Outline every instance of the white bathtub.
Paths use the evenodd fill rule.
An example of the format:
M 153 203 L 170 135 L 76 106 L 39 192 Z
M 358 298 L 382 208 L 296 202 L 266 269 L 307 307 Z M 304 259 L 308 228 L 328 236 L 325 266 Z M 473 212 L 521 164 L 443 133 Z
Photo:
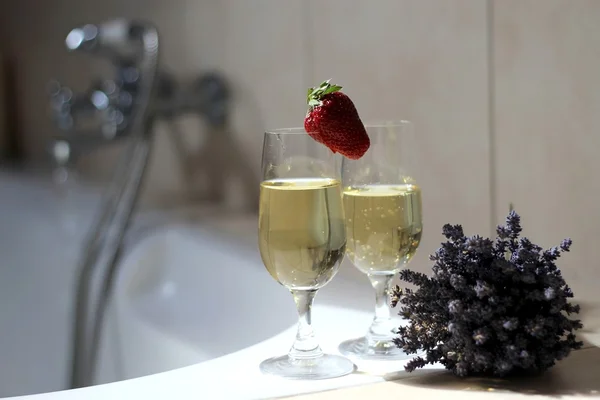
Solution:
M 61 185 L 54 184 L 49 174 L 0 171 L 0 361 L 0 397 L 40 393 L 69 388 L 73 298 L 83 243 L 99 205 L 104 188 L 72 183 Z M 114 306 L 108 310 L 101 349 L 99 366 L 95 378 L 96 383 L 105 383 L 123 379 L 120 349 L 114 335 Z M 134 243 L 145 234 L 147 227 L 161 224 L 167 217 L 158 212 L 144 212 L 135 221 L 127 241 Z
M 256 244 L 256 217 L 243 219 L 229 215 L 217 217 L 215 211 L 198 209 L 145 213 L 137 217 L 119 271 L 114 294 L 108 310 L 95 382 L 99 384 L 127 380 L 138 390 L 149 390 L 163 379 L 186 379 L 187 384 L 201 385 L 202 390 L 219 390 L 224 398 L 265 398 L 379 381 L 380 377 L 356 374 L 334 380 L 315 382 L 272 381 L 258 373 L 258 364 L 265 358 L 287 352 L 295 335 L 296 313 L 291 295 L 271 278 L 262 265 Z M 0 327 L 0 397 L 39 393 L 66 389 L 68 385 L 72 304 L 77 263 L 82 242 L 99 201 L 99 190 L 76 187 L 66 198 L 47 181 L 6 174 L 0 174 Z M 340 341 L 363 334 L 372 319 L 373 297 L 368 280 L 346 262 L 334 280 L 318 293 L 314 310 L 315 328 L 326 351 L 335 352 Z M 121 383 L 98 386 L 93 390 L 117 390 Z M 240 383 L 221 387 L 224 379 Z
M 78 253 L 83 237 L 91 221 L 91 216 L 99 198 L 95 190 L 78 188 L 67 192 L 57 190 L 50 180 L 29 175 L 1 172 L 0 177 L 0 360 L 0 397 L 64 389 L 67 384 L 68 345 L 70 333 L 69 319 Z
M 68 389 L 73 297 L 75 292 L 76 274 L 83 242 L 99 204 L 103 188 L 72 184 L 60 186 L 53 183 L 48 175 L 16 172 L 0 171 L 0 361 L 0 397 L 6 397 Z M 140 333 L 138 325 L 125 323 L 116 333 L 115 310 L 120 303 L 114 298 L 107 313 L 95 383 L 105 383 L 169 369 L 206 360 L 193 352 L 182 356 L 173 345 L 169 345 L 169 337 L 163 337 L 164 348 L 171 352 L 168 357 L 154 357 L 149 362 L 142 352 L 131 352 L 137 347 L 128 345 Z M 175 219 L 175 213 L 143 212 L 133 224 L 133 234 L 127 237 L 132 246 L 148 234 L 152 237 L 154 227 L 169 223 L 171 218 Z M 153 330 L 141 333 L 142 337 L 158 339 Z M 123 283 L 128 276 L 126 272 L 118 281 Z M 126 248 L 125 255 L 132 249 Z

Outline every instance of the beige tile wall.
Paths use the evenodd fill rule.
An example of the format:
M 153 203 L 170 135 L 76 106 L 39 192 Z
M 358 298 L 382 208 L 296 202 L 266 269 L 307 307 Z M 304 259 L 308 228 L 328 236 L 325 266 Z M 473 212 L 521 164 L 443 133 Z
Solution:
M 511 200 L 524 219 L 525 232 L 534 241 L 547 246 L 558 245 L 563 237 L 570 236 L 574 242 L 572 252 L 560 260 L 564 275 L 578 297 L 596 301 L 600 300 L 597 284 L 600 280 L 600 264 L 596 251 L 600 237 L 600 208 L 597 203 L 600 192 L 600 118 L 600 2 L 593 0 L 561 1 L 503 0 L 494 2 L 495 138 L 498 208 L 496 215 L 499 220 Z
M 249 169 L 257 173 L 259 169 L 262 134 L 265 127 L 300 126 L 304 117 L 306 88 L 328 78 L 335 78 L 355 100 L 364 120 L 407 118 L 413 121 L 424 149 L 415 149 L 422 162 L 422 178 L 427 228 L 423 241 L 423 250 L 414 264 L 421 269 L 428 269 L 427 255 L 440 241 L 439 229 L 444 222 L 462 222 L 472 232 L 490 232 L 488 105 L 486 35 L 486 2 L 478 0 L 455 0 L 444 2 L 433 0 L 378 0 L 377 6 L 361 1 L 246 0 L 153 2 L 134 8 L 135 2 L 100 2 L 61 0 L 43 10 L 44 16 L 33 16 L 33 0 L 23 0 L 15 6 L 13 22 L 31 18 L 39 18 L 25 36 L 15 38 L 14 42 L 23 58 L 22 104 L 26 105 L 26 142 L 31 158 L 41 157 L 43 141 L 54 128 L 45 115 L 44 83 L 53 76 L 60 77 L 77 88 L 86 87 L 91 71 L 98 71 L 92 61 L 81 56 L 67 55 L 62 44 L 66 32 L 77 24 L 100 21 L 113 15 L 138 16 L 156 21 L 162 33 L 164 66 L 183 76 L 214 68 L 221 70 L 232 81 L 235 97 L 232 121 L 233 134 L 244 151 Z M 150 170 L 150 182 L 145 197 L 162 198 L 184 191 L 193 184 L 182 179 L 179 160 L 162 126 Z M 85 167 L 98 175 L 112 165 L 104 152 L 86 160 Z M 187 141 L 203 133 L 198 123 L 184 121 Z M 24 30 L 17 22 L 9 29 Z M 219 156 L 225 159 L 230 155 L 222 149 Z M 230 197 L 240 198 L 247 194 L 237 195 L 232 189 Z
M 20 82 L 28 156 L 40 159 L 44 141 L 54 129 L 45 114 L 44 83 L 52 77 L 59 77 L 78 89 L 87 86 L 91 73 L 100 69 L 92 60 L 67 54 L 62 45 L 65 34 L 73 26 L 118 15 L 143 17 L 157 22 L 162 34 L 164 66 L 183 77 L 215 68 L 227 74 L 235 93 L 231 131 L 242 149 L 247 169 L 256 175 L 259 168 L 262 132 L 267 127 L 302 125 L 305 88 L 329 77 L 341 83 L 353 98 L 365 120 L 405 118 L 413 121 L 422 146 L 417 153 L 422 161 L 421 180 L 424 192 L 426 227 L 422 250 L 413 266 L 425 271 L 430 267 L 426 257 L 440 242 L 439 230 L 444 222 L 462 222 L 469 233 L 491 234 L 494 224 L 501 221 L 512 200 L 534 239 L 550 246 L 569 234 L 576 241 L 572 254 L 564 259 L 565 272 L 580 296 L 594 298 L 594 278 L 600 278 L 600 268 L 595 266 L 593 247 L 600 234 L 594 200 L 600 189 L 593 173 L 597 167 L 599 97 L 600 29 L 600 3 L 596 0 L 377 0 L 369 2 L 354 0 L 212 0 L 145 1 L 21 0 L 0 13 L 5 31 L 11 32 L 10 46 L 20 55 Z M 179 159 L 162 125 L 151 166 L 146 198 L 157 199 L 189 192 L 195 184 L 182 178 Z M 191 148 L 206 132 L 199 121 L 180 121 Z M 108 156 L 102 153 L 84 163 L 88 170 L 101 175 Z M 230 200 L 253 199 L 254 193 L 244 192 L 234 180 L 228 187 Z M 216 159 L 229 160 L 230 154 L 224 150 L 215 152 Z
M 365 120 L 390 119 L 407 119 L 413 122 L 415 131 L 419 138 L 415 151 L 420 163 L 425 225 L 421 251 L 413 261 L 413 267 L 425 271 L 429 269 L 428 254 L 435 250 L 442 239 L 440 233 L 442 225 L 448 222 L 464 224 L 465 230 L 487 234 L 490 230 L 488 103 L 486 38 L 486 3 L 482 1 L 381 1 L 376 8 L 372 3 L 358 0 L 314 0 L 309 3 L 311 24 L 309 28 L 313 61 L 309 76 L 312 82 L 331 77 L 342 83 L 346 92 L 352 97 Z

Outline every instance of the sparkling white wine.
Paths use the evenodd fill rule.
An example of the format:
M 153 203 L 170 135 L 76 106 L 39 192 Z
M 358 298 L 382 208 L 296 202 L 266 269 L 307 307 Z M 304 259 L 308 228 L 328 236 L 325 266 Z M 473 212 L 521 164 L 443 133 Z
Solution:
M 395 273 L 413 257 L 421 240 L 422 228 L 422 216 L 421 191 L 418 186 L 409 184 L 399 185 L 371 185 L 346 189 L 343 193 L 347 232 L 347 256 L 358 269 L 367 274 L 388 274 Z
M 260 191 L 259 220 L 259 246 L 262 259 L 271 276 L 281 284 L 291 289 L 318 289 L 331 280 L 337 271 L 344 254 L 346 242 L 346 235 L 340 182 L 332 179 L 317 179 L 286 179 L 265 181 L 261 184 Z

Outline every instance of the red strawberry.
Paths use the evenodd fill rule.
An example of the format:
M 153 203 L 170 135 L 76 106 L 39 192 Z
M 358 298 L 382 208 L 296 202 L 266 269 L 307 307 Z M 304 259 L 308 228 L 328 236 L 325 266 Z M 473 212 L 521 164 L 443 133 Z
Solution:
M 350 98 L 339 90 L 343 87 L 330 84 L 329 80 L 322 83 L 319 87 L 308 89 L 308 111 L 304 121 L 305 130 L 314 140 L 325 145 L 335 153 L 337 152 L 350 159 L 355 160 L 361 158 L 370 147 L 370 139 L 354 105 Z

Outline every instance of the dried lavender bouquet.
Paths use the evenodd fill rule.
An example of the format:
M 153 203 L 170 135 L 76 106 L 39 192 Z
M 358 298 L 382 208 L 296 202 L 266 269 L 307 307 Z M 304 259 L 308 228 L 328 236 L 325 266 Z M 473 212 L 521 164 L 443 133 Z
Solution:
M 583 326 L 579 320 L 569 318 L 570 314 L 579 312 L 579 306 L 567 301 L 574 295 L 554 263 L 561 254 L 570 250 L 571 239 L 564 239 L 559 247 L 544 250 L 521 235 L 520 215 L 511 210 L 504 226 L 498 226 L 495 242 L 479 236 L 465 237 L 461 225 L 443 226 L 443 234 L 447 239 L 430 259 L 434 262 L 432 276 L 404 269 L 400 274 L 401 280 L 415 285 L 417 290 L 394 288 L 392 295 L 392 307 L 399 307 L 399 314 L 410 322 L 406 327 L 399 327 L 395 344 L 410 354 L 424 353 L 408 362 L 404 369 L 411 372 L 428 364 L 439 362 L 458 376 L 479 375 L 504 376 L 521 372 L 543 371 L 554 365 L 556 361 L 568 356 L 571 350 L 581 348 L 582 342 L 578 341 L 574 332 Z

